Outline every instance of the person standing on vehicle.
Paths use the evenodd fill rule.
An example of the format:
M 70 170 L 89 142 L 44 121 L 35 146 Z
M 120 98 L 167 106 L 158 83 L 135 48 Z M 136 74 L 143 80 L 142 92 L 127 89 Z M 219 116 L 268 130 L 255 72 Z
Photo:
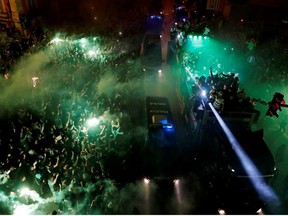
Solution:
M 213 107 L 220 113 L 222 113 L 224 108 L 224 105 L 225 101 L 224 103 L 223 92 L 221 91 L 220 90 L 217 94 L 215 99 L 213 103 Z

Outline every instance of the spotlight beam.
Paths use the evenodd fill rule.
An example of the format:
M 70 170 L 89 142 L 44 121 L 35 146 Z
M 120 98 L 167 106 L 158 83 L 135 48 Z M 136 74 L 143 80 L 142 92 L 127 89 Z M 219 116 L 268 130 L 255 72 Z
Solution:
M 260 198 L 260 199 L 268 205 L 269 209 L 273 211 L 273 213 L 278 212 L 279 212 L 280 206 L 280 200 L 269 185 L 267 185 L 261 177 L 260 178 L 261 174 L 257 168 L 241 147 L 239 143 L 231 131 L 220 116 L 211 103 L 209 103 L 209 105 L 214 114 L 223 130 L 225 134 L 233 148 L 241 163 L 249 178 Z

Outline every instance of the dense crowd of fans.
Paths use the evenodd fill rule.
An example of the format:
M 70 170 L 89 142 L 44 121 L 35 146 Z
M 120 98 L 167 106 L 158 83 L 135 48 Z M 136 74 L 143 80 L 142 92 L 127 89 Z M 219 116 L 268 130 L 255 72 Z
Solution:
M 19 196 L 19 184 L 28 186 L 45 198 L 53 196 L 56 203 L 60 205 L 60 211 L 67 211 L 71 213 L 92 213 L 96 210 L 110 212 L 114 207 L 112 203 L 115 188 L 105 164 L 113 152 L 118 156 L 124 149 L 127 153 L 131 147 L 129 141 L 132 131 L 132 123 L 138 114 L 136 107 L 141 105 L 137 89 L 133 89 L 126 83 L 133 82 L 135 77 L 140 77 L 135 72 L 140 71 L 133 59 L 133 54 L 125 51 L 116 39 L 107 40 L 99 38 L 70 39 L 53 42 L 42 41 L 32 45 L 26 49 L 22 49 L 22 43 L 16 41 L 17 47 L 15 52 L 11 52 L 11 49 L 5 49 L 4 55 L 12 53 L 8 58 L 13 60 L 2 74 L 1 85 L 4 95 L 15 81 L 17 71 L 13 70 L 13 63 L 20 59 L 28 58 L 44 50 L 49 59 L 45 64 L 45 69 L 32 73 L 32 80 L 27 81 L 23 78 L 22 82 L 26 84 L 22 92 L 13 96 L 15 100 L 13 102 L 1 105 L 1 114 L 0 143 L 2 152 L 0 181 L 1 187 L 11 198 Z M 97 56 L 87 54 L 83 43 L 100 44 Z M 77 207 L 79 200 L 84 200 L 83 209 Z M 131 108 L 129 100 L 133 100 L 135 105 Z M 102 77 L 107 73 L 112 74 L 106 79 Z M 123 167 L 125 162 L 123 159 L 118 166 Z M 102 81 L 104 86 L 96 87 Z M 110 85 L 114 85 L 112 89 Z
M 210 102 L 219 113 L 228 112 L 254 112 L 261 113 L 254 109 L 256 104 L 259 103 L 266 106 L 268 104 L 262 99 L 267 95 L 262 95 L 256 94 L 258 98 L 249 95 L 243 86 L 240 85 L 239 74 L 249 80 L 250 84 L 258 85 L 269 94 L 273 95 L 275 91 L 281 91 L 287 84 L 287 65 L 284 63 L 287 56 L 287 49 L 285 46 L 285 35 L 276 35 L 268 40 L 255 25 L 250 23 L 245 25 L 243 20 L 237 24 L 233 22 L 230 23 L 222 17 L 218 15 L 214 15 L 210 18 L 203 16 L 198 19 L 197 23 L 195 18 L 191 19 L 182 19 L 175 23 L 171 30 L 171 36 L 177 50 L 177 62 L 182 66 L 182 74 L 181 86 L 187 86 L 188 92 L 184 92 L 185 103 L 184 114 L 189 116 L 191 108 L 195 114 L 196 114 L 203 98 L 203 89 L 205 92 L 206 102 Z M 198 64 L 200 55 L 184 47 L 189 39 L 188 36 L 192 34 L 197 35 L 208 36 L 223 41 L 230 40 L 238 51 L 239 64 L 243 65 L 237 70 L 231 65 L 219 68 L 219 62 L 217 58 L 211 60 L 208 54 L 206 66 L 210 64 L 210 73 L 205 69 L 200 69 Z M 233 46 L 230 52 L 227 52 L 227 59 L 235 53 Z M 211 71 L 214 66 L 215 72 Z M 248 93 L 253 95 L 254 91 Z M 219 49 L 219 56 L 221 54 Z
M 209 72 L 206 76 L 202 74 L 196 69 L 197 62 L 199 57 L 196 56 L 192 53 L 186 52 L 184 51 L 179 57 L 179 61 L 181 65 L 182 71 L 184 75 L 182 81 L 182 85 L 187 87 L 186 99 L 185 103 L 184 114 L 188 119 L 191 114 L 191 110 L 196 117 L 198 110 L 203 110 L 205 105 L 205 109 L 209 109 L 208 103 L 211 103 L 216 110 L 221 114 L 225 112 L 254 112 L 259 114 L 259 111 L 254 109 L 257 102 L 264 103 L 262 104 L 267 105 L 264 101 L 248 96 L 245 89 L 241 88 L 238 73 L 228 72 L 226 73 L 222 72 L 214 73 L 211 66 Z
M 240 89 L 239 82 L 238 74 L 236 74 L 229 72 L 226 74 L 222 73 L 213 75 L 212 68 L 210 71 L 210 75 L 206 77 L 202 75 L 201 77 L 195 77 L 195 81 L 192 81 L 191 85 L 192 97 L 195 97 L 196 102 L 194 106 L 194 112 L 196 113 L 198 108 L 201 104 L 202 99 L 206 103 L 210 102 L 214 107 L 220 114 L 224 112 L 255 112 L 254 107 L 256 103 L 262 100 L 249 97 L 246 93 L 244 89 Z M 191 73 L 188 70 L 187 73 Z

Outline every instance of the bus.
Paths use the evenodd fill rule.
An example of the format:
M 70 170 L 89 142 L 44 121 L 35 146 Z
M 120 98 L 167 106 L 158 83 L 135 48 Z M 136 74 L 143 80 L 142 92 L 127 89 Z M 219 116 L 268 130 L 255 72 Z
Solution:
M 175 127 L 173 118 L 168 99 L 165 97 L 155 97 L 148 96 L 146 99 L 147 127 L 146 143 L 145 150 L 145 156 L 144 169 L 145 177 L 152 179 L 156 181 L 163 180 L 173 182 L 177 178 L 179 169 L 179 161 L 178 147 L 176 141 L 175 131 Z

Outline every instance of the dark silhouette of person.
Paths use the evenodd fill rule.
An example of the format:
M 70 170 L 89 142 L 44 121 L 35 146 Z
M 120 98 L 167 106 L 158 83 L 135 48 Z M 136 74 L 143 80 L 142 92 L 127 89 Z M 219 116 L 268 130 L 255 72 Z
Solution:
M 53 210 L 51 214 L 53 215 L 57 215 L 57 211 L 55 210 Z

